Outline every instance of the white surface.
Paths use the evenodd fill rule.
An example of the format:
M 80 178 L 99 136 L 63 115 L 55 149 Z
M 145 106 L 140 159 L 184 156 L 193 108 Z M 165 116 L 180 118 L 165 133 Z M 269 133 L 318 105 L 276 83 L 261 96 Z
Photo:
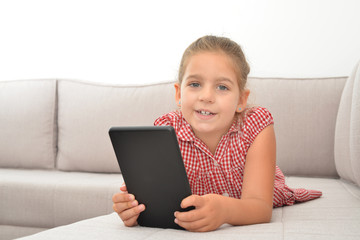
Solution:
M 131 228 L 125 227 L 116 213 L 95 218 L 79 222 L 66 226 L 56 228 L 30 236 L 23 239 L 118 239 L 204 239 L 208 240 L 215 239 L 324 239 L 359 239 L 360 235 L 360 231 L 359 227 L 360 221 L 360 189 L 352 185 L 336 179 L 306 178 L 291 177 L 286 180 L 292 187 L 303 186 L 310 188 L 322 189 L 324 195 L 319 199 L 300 204 L 274 209 L 271 223 L 236 227 L 224 225 L 216 231 L 204 233 L 194 233 L 180 230 L 151 228 L 143 227 L 135 227 Z
M 125 83 L 148 83 L 162 81 L 170 81 L 176 78 L 179 61 L 184 50 L 192 41 L 205 34 L 211 34 L 228 36 L 242 45 L 251 65 L 251 76 L 265 77 L 308 77 L 349 76 L 352 67 L 360 58 L 360 16 L 357 12 L 360 8 L 360 1 L 354 0 L 300 0 L 223 0 L 197 0 L 168 1 L 162 0 L 147 1 L 87 0 L 32 0 L 0 1 L 0 80 L 6 80 L 36 78 L 69 78 L 102 82 Z

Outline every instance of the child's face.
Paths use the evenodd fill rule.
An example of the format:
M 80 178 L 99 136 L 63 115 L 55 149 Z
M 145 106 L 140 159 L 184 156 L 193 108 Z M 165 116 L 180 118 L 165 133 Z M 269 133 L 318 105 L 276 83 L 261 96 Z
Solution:
M 191 125 L 196 136 L 208 136 L 213 133 L 216 136 L 221 136 L 228 131 L 234 120 L 235 113 L 239 111 L 240 106 L 243 110 L 246 105 L 246 98 L 242 98 L 240 92 L 235 71 L 231 59 L 223 53 L 219 52 L 202 52 L 194 55 L 190 58 L 183 77 L 181 85 L 175 83 L 176 93 L 176 102 L 180 105 L 182 113 L 187 122 Z

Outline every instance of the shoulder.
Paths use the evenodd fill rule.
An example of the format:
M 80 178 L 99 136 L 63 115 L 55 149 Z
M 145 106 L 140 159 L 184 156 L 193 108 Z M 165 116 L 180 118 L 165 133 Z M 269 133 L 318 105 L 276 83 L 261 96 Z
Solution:
M 181 112 L 177 111 L 175 111 L 163 115 L 158 118 L 154 121 L 154 125 L 157 126 L 173 126 L 173 127 L 177 126 L 182 119 L 182 116 Z
M 251 108 L 247 110 L 244 117 L 243 118 L 243 124 L 242 131 L 243 129 L 244 138 L 251 144 L 259 133 L 268 126 L 275 123 L 274 122 L 272 115 L 268 109 L 261 107 L 254 107 L 256 108 Z
M 154 125 L 157 126 L 172 126 L 174 129 L 179 140 L 190 142 L 193 142 L 195 137 L 191 129 L 191 127 L 186 121 L 183 117 L 182 113 L 179 111 L 175 111 L 163 115 L 155 120 Z
M 250 108 L 245 114 L 245 115 L 244 123 L 256 125 L 262 126 L 260 125 L 269 125 L 274 123 L 274 121 L 272 115 L 269 110 L 263 107 L 256 107 L 254 108 Z

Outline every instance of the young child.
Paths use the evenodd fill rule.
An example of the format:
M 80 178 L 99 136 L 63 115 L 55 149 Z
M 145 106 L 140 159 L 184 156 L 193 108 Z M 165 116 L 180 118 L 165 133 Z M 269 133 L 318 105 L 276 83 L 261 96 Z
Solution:
M 245 88 L 248 74 L 250 70 L 240 46 L 226 37 L 205 36 L 192 43 L 185 51 L 182 58 L 179 71 L 178 81 L 175 85 L 175 98 L 180 110 L 166 114 L 155 121 L 155 125 L 170 125 L 175 129 L 193 195 L 186 198 L 181 202 L 181 207 L 195 206 L 195 209 L 188 212 L 174 212 L 174 221 L 185 229 L 192 231 L 211 231 L 226 223 L 234 225 L 240 225 L 270 222 L 272 214 L 272 208 L 310 200 L 320 197 L 322 193 L 314 190 L 292 189 L 286 186 L 284 176 L 276 164 L 276 147 L 272 116 L 267 109 L 260 107 L 247 108 L 247 99 L 250 91 Z M 140 213 L 145 210 L 145 206 L 137 202 L 134 195 L 127 192 L 126 186 L 121 186 L 121 192 L 113 196 L 113 208 L 119 215 L 127 227 L 137 225 L 137 219 Z

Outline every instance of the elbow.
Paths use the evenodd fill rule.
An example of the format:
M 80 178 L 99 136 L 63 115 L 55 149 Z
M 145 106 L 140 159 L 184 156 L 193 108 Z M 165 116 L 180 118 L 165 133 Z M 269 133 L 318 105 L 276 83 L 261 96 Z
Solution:
M 265 211 L 264 209 L 263 219 L 263 223 L 270 223 L 272 218 L 272 210 L 273 210 L 272 206 L 270 207 L 266 207 Z
M 270 223 L 272 218 L 272 214 L 269 214 L 269 215 L 265 217 L 263 223 Z

